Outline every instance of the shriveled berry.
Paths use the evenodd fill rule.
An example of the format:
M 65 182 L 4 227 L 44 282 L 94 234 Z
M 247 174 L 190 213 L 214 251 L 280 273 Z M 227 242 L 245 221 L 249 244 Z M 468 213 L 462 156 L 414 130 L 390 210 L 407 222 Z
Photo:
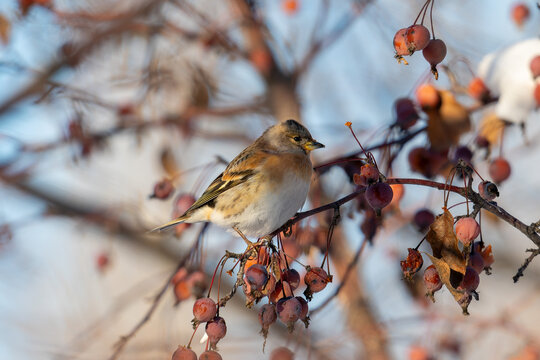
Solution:
M 285 347 L 278 347 L 271 352 L 270 356 L 270 360 L 294 360 L 294 355 L 292 351 Z
M 153 194 L 149 197 L 163 200 L 169 198 L 170 196 L 174 191 L 174 186 L 171 180 L 166 178 L 155 184 L 153 192 Z
M 471 292 L 476 290 L 479 284 L 480 279 L 477 271 L 472 268 L 473 267 L 468 266 L 466 269 L 466 272 L 461 283 L 458 288 L 462 289 L 468 292 Z
M 540 76 L 540 55 L 536 55 L 531 61 L 530 64 L 530 68 L 533 78 L 536 78 Z
M 376 182 L 379 178 L 379 172 L 376 166 L 372 164 L 366 164 L 361 167 L 360 172 L 360 176 L 364 176 L 368 184 L 370 184 Z
M 518 27 L 522 27 L 526 20 L 527 21 L 530 16 L 530 11 L 527 5 L 523 3 L 516 3 L 512 8 L 511 13 L 511 17 Z
M 442 283 L 437 270 L 434 265 L 429 265 L 425 270 L 423 280 L 424 278 L 424 283 L 426 287 L 429 292 L 433 293 L 441 289 L 443 284 Z
M 406 38 L 407 28 L 403 28 L 399 30 L 398 30 L 395 35 L 393 41 L 393 45 L 397 56 L 400 56 L 411 55 L 410 51 L 409 50 L 407 40 Z
M 480 101 L 485 102 L 490 99 L 490 92 L 489 90 L 482 79 L 478 77 L 474 77 L 471 81 L 468 86 L 468 92 L 471 97 Z
M 197 360 L 197 356 L 195 352 L 192 350 L 183 346 L 179 346 L 175 352 L 173 353 L 172 358 L 171 360 Z
M 250 286 L 252 291 L 261 291 L 265 286 L 269 278 L 268 272 L 265 266 L 259 264 L 255 264 L 248 268 L 245 273 L 245 280 Z
M 435 216 L 433 212 L 431 210 L 427 209 L 421 209 L 416 212 L 413 220 L 415 225 L 420 232 L 425 232 L 435 220 Z
M 386 183 L 382 182 L 378 182 L 369 186 L 366 190 L 365 195 L 367 201 L 370 206 L 375 210 L 379 210 L 383 208 L 389 204 L 392 200 L 393 196 L 393 192 L 391 187 Z
M 406 259 L 400 262 L 401 268 L 405 279 L 411 279 L 413 275 L 417 273 L 421 268 L 423 264 L 423 260 L 422 256 L 419 251 L 415 249 L 409 248 L 408 251 L 408 255 Z
M 220 354 L 212 350 L 208 350 L 204 352 L 199 356 L 199 360 L 222 360 L 222 358 Z
M 446 55 L 447 51 L 445 43 L 440 39 L 431 39 L 428 44 L 423 50 L 423 56 L 428 62 L 431 66 L 435 66 L 443 61 Z
M 474 218 L 470 217 L 465 217 L 459 219 L 456 223 L 455 227 L 457 239 L 465 245 L 470 245 L 478 236 L 480 232 L 480 226 Z
M 264 330 L 264 328 L 268 329 L 270 325 L 274 323 L 276 321 L 277 317 L 276 309 L 275 305 L 271 304 L 265 304 L 259 309 L 258 316 L 259 321 L 263 328 Z
M 489 168 L 489 173 L 492 179 L 496 183 L 500 183 L 508 179 L 511 173 L 511 168 L 510 163 L 505 159 L 501 157 L 495 159 L 490 163 Z
M 428 44 L 430 40 L 430 33 L 428 29 L 424 26 L 420 24 L 416 24 L 409 27 L 406 32 L 406 40 L 408 44 L 408 49 L 411 54 L 415 51 L 423 50 Z
M 422 108 L 423 109 L 432 109 L 436 108 L 440 106 L 441 100 L 439 93 L 435 86 L 431 84 L 422 84 L 417 88 L 415 93 L 417 101 Z
M 468 264 L 468 266 L 472 267 L 477 273 L 481 273 L 484 269 L 484 261 L 481 254 L 479 252 L 475 252 L 471 254 L 470 253 Z
M 283 271 L 281 275 L 281 280 L 287 282 L 291 288 L 293 290 L 297 289 L 300 283 L 300 275 L 297 270 L 293 269 L 288 269 L 284 271 Z
M 193 313 L 196 321 L 201 322 L 205 322 L 209 321 L 215 317 L 217 310 L 217 306 L 215 302 L 210 298 L 202 298 L 197 300 L 196 300 L 193 306 Z
M 296 298 L 300 303 L 302 307 L 302 310 L 300 314 L 300 318 L 301 320 L 306 319 L 309 309 L 308 303 L 307 300 L 300 296 L 296 296 Z
M 218 342 L 226 335 L 227 329 L 225 321 L 222 317 L 216 316 L 212 320 L 207 322 L 205 329 L 206 333 L 208 336 L 211 348 L 215 349 Z
M 325 270 L 319 267 L 310 267 L 304 277 L 304 282 L 310 291 L 314 293 L 322 291 L 330 280 L 328 275 Z
M 395 101 L 394 106 L 395 111 L 396 115 L 396 123 L 404 130 L 408 129 L 416 124 L 416 123 L 419 118 L 419 116 L 413 101 L 408 98 L 400 98 Z
M 294 297 L 286 297 L 279 300 L 276 305 L 276 310 L 280 321 L 287 325 L 291 331 L 292 327 L 296 321 L 300 318 L 302 311 L 302 306 L 300 302 Z
M 497 187 L 494 183 L 487 181 L 482 181 L 478 186 L 478 190 L 481 197 L 486 200 L 490 201 L 499 196 L 498 188 Z

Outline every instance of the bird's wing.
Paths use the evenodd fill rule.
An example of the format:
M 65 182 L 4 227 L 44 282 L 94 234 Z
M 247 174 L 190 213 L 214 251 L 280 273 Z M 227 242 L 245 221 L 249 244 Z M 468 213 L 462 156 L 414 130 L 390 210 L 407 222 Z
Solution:
M 258 166 L 265 160 L 267 154 L 255 151 L 249 146 L 230 162 L 225 171 L 218 176 L 208 187 L 198 200 L 185 212 L 187 214 L 203 206 L 208 204 L 224 192 L 245 182 L 257 173 L 256 168 Z

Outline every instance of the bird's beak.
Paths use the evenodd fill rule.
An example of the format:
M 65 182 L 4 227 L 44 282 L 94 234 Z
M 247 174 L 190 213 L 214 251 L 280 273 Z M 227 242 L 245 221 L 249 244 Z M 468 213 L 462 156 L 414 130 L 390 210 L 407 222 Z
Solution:
M 312 150 L 325 147 L 326 146 L 312 139 L 304 144 L 303 148 L 308 151 L 312 151 Z

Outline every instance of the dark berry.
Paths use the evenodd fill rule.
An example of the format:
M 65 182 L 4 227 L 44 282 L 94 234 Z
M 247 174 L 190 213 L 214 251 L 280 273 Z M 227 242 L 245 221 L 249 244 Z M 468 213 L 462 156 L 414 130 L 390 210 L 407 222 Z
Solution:
M 302 306 L 300 302 L 294 297 L 286 297 L 279 300 L 276 305 L 276 310 L 280 321 L 287 325 L 291 332 L 294 324 L 300 317 L 302 313 Z
M 459 284 L 459 288 L 464 290 L 468 292 L 471 292 L 476 290 L 479 284 L 480 279 L 477 271 L 472 268 L 473 267 L 468 266 L 466 269 L 466 272 L 460 285 Z
M 218 342 L 226 335 L 227 329 L 225 321 L 222 317 L 216 316 L 212 320 L 207 322 L 205 329 L 208 336 L 211 348 L 215 349 Z
M 292 290 L 293 290 L 297 289 L 300 283 L 300 275 L 297 270 L 293 269 L 288 269 L 283 272 L 282 271 L 281 277 L 282 281 L 284 281 L 288 283 Z
M 423 209 L 419 210 L 415 213 L 413 221 L 418 230 L 423 233 L 424 232 L 429 228 L 434 221 L 435 220 L 435 216 L 433 212 L 431 210 L 427 209 Z
M 378 182 L 369 186 L 366 190 L 365 195 L 367 201 L 371 207 L 375 210 L 380 210 L 389 204 L 392 200 L 393 196 L 393 192 L 391 187 L 386 183 L 382 182 Z
M 208 350 L 204 352 L 199 356 L 199 360 L 222 360 L 222 358 L 220 354 L 216 352 L 211 350 Z
M 394 107 L 396 115 L 396 122 L 402 129 L 406 130 L 415 125 L 419 117 L 419 116 L 414 103 L 411 99 L 407 98 L 400 98 L 394 103 Z
M 251 266 L 246 270 L 245 275 L 245 280 L 250 286 L 252 291 L 261 291 L 265 286 L 269 278 L 268 272 L 265 266 L 258 264 L 256 264 Z

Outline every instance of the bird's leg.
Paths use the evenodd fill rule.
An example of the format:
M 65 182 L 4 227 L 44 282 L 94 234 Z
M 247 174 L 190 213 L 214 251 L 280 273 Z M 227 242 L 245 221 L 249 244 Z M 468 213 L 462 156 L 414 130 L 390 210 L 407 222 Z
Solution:
M 273 250 L 273 252 L 277 252 L 277 250 L 275 246 L 272 241 L 273 236 L 271 235 L 267 235 L 260 238 L 259 239 L 257 243 L 259 245 L 261 245 L 269 248 Z
M 245 242 L 248 246 L 248 248 L 254 246 L 254 243 L 247 239 L 247 237 L 238 229 L 236 225 L 232 227 L 239 235 Z

